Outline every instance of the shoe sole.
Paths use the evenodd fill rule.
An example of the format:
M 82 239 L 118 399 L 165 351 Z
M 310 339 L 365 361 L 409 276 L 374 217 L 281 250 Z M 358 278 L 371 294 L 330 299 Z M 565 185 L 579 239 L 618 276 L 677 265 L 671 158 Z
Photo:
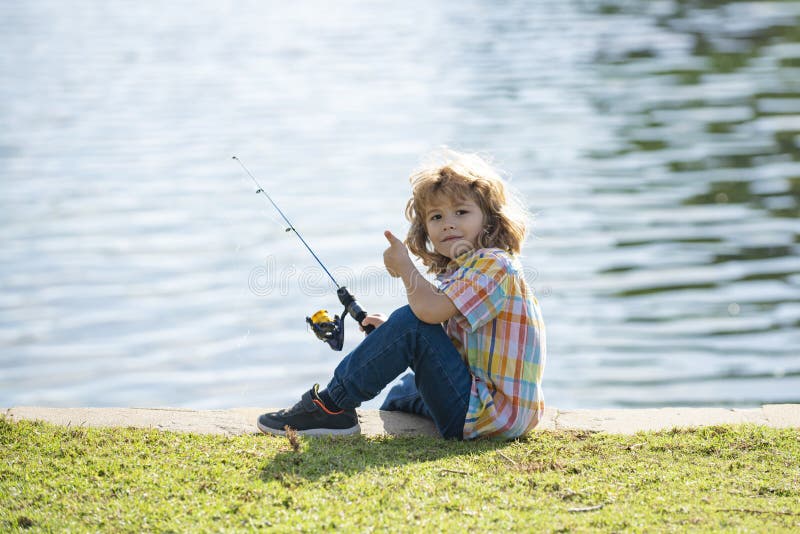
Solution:
M 322 428 L 302 430 L 295 430 L 296 435 L 316 437 L 317 436 L 342 436 L 355 434 L 359 434 L 361 431 L 360 424 L 356 424 L 355 426 L 344 429 L 326 429 Z M 257 420 L 257 427 L 262 433 L 283 436 L 287 433 L 282 429 L 276 429 L 264 426 Z

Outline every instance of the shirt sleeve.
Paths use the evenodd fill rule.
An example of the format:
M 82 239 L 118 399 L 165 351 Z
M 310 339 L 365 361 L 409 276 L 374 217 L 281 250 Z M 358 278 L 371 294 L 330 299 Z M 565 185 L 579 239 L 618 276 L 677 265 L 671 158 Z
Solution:
M 469 260 L 444 281 L 440 287 L 441 291 L 448 296 L 466 321 L 466 327 L 473 332 L 495 318 L 504 309 L 507 299 L 507 294 L 505 287 L 508 275 L 507 266 L 503 260 L 491 254 L 477 256 Z

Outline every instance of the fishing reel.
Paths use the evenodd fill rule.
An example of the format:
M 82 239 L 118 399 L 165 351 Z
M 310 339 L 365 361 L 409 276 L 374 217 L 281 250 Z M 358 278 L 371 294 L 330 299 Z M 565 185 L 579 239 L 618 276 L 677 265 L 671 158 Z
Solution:
M 344 318 L 348 314 L 361 325 L 361 323 L 367 314 L 360 306 L 352 295 L 344 286 L 337 288 L 337 295 L 344 308 L 342 315 L 335 315 L 332 319 L 327 310 L 319 310 L 310 317 L 306 317 L 306 321 L 310 326 L 317 338 L 325 342 L 335 351 L 341 351 L 344 343 Z M 376 328 L 372 325 L 362 325 L 367 335 Z
M 327 343 L 333 350 L 338 351 L 342 350 L 344 339 L 344 322 L 342 317 L 335 315 L 333 319 L 329 315 L 328 311 L 323 309 L 316 312 L 310 317 L 306 317 L 306 321 L 310 326 L 317 338 Z

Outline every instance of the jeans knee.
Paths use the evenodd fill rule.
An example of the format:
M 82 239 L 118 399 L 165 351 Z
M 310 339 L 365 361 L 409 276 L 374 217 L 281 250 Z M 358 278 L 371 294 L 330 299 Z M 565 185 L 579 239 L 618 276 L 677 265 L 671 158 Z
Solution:
M 427 323 L 419 319 L 414 313 L 408 304 L 397 309 L 391 314 L 389 318 L 395 321 L 413 325 L 419 329 L 430 329 L 433 331 L 438 332 L 438 330 L 442 330 L 441 324 L 435 324 Z
M 390 315 L 389 319 L 392 320 L 405 323 L 423 323 L 416 316 L 411 309 L 410 305 L 406 305 L 397 309 Z

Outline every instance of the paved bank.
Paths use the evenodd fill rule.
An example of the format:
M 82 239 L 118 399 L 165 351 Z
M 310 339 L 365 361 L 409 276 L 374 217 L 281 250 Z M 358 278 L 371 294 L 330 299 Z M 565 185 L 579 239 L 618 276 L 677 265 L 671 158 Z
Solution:
M 800 404 L 779 404 L 750 409 L 692 408 L 573 410 L 547 409 L 544 418 L 536 429 L 543 430 L 582 430 L 624 434 L 632 434 L 639 431 L 662 430 L 678 427 L 695 427 L 725 424 L 751 423 L 779 428 L 800 428 Z M 77 408 L 16 407 L 0 410 L 13 420 L 40 420 L 67 426 L 152 428 L 162 430 L 208 434 L 234 435 L 256 433 L 255 421 L 259 414 L 269 410 L 262 408 L 238 408 L 223 410 L 199 410 L 168 408 Z M 374 410 L 358 410 L 363 435 L 437 435 L 432 422 L 424 418 L 407 414 Z

